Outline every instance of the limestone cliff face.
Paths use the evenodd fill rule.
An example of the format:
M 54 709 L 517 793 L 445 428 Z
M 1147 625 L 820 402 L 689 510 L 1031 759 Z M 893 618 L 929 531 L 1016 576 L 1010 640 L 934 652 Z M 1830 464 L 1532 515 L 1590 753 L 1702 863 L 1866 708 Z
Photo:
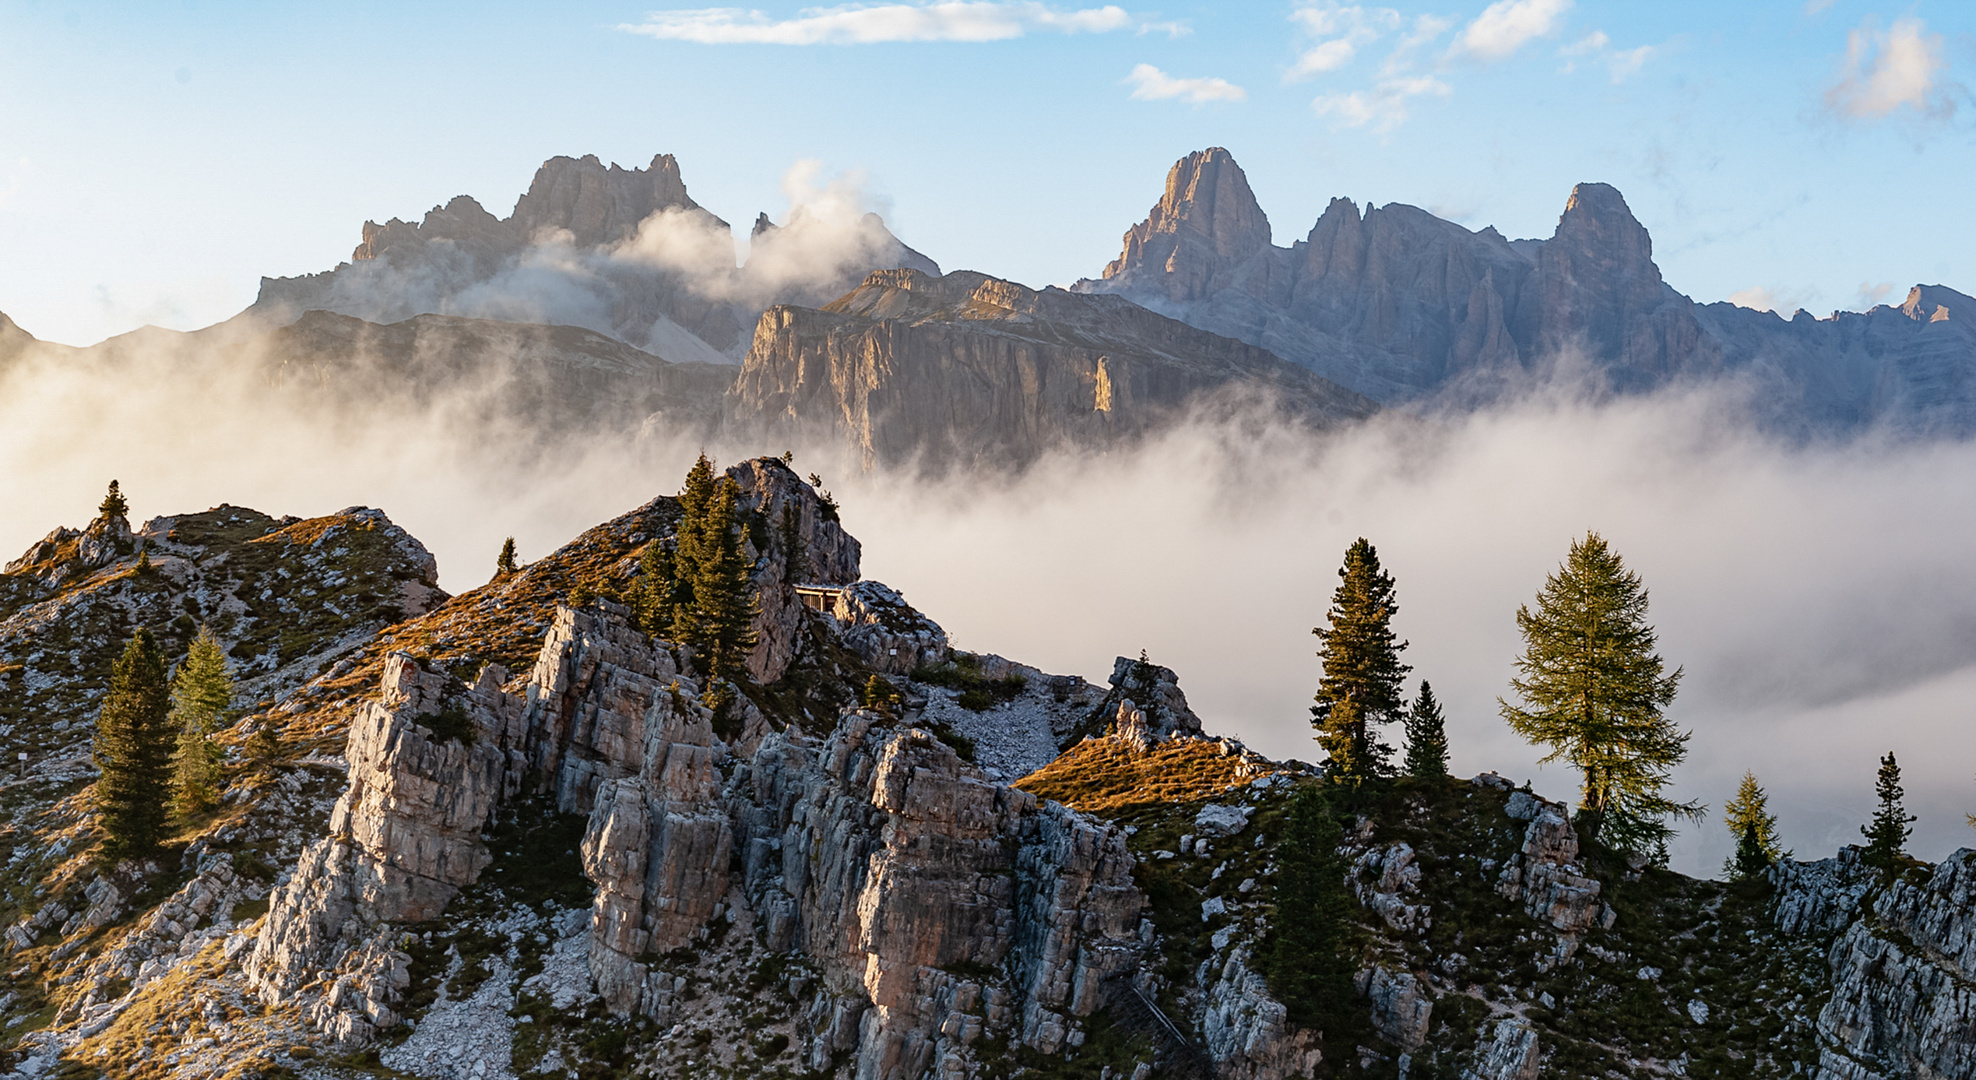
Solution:
M 289 881 L 277 891 L 246 967 L 265 1001 L 297 1004 L 326 1035 L 353 1044 L 396 1024 L 411 958 L 397 949 L 393 926 L 432 918 L 488 865 L 483 833 L 497 804 L 536 792 L 586 820 L 582 866 L 597 888 L 589 920 L 589 970 L 597 993 L 611 1010 L 672 1023 L 688 1006 L 658 956 L 706 938 L 715 918 L 755 927 L 769 950 L 800 953 L 820 975 L 801 1031 L 807 1067 L 829 1071 L 846 1058 L 863 1080 L 900 1080 L 967 1070 L 978 1041 L 1015 1042 L 1047 1055 L 1082 1041 L 1084 1020 L 1108 1001 L 1109 981 L 1137 970 L 1142 903 L 1123 833 L 991 780 L 924 729 L 877 713 L 849 713 L 826 738 L 769 727 L 748 705 L 738 735 L 718 737 L 687 659 L 629 626 L 623 609 L 604 601 L 586 610 L 561 609 L 526 682 L 491 667 L 469 688 L 397 655 L 350 730 L 350 787 Z M 856 572 L 855 546 L 826 534 L 811 537 L 823 573 Z
M 1724 303 L 1699 306 L 1666 285 L 1653 261 L 1651 239 L 1616 189 L 1596 182 L 1577 185 L 1549 239 L 1508 241 L 1492 228 L 1474 232 L 1408 205 L 1359 208 L 1335 198 L 1305 239 L 1285 249 L 1269 245 L 1266 221 L 1235 161 L 1217 148 L 1177 162 L 1147 219 L 1127 232 L 1120 257 L 1076 291 L 1124 295 L 1201 328 L 1259 345 L 1385 404 L 1429 398 L 1465 406 L 1560 377 L 1627 394 L 1728 373 L 1752 378 L 1758 390 L 1752 407 L 1764 421 L 1787 430 L 1835 433 L 1883 422 L 1929 434 L 1976 431 L 1976 318 L 1970 298 L 1938 286 L 1918 286 L 1907 304 L 1817 319 L 1802 313 L 1792 320 Z
M 1976 1075 L 1976 851 L 1960 849 L 1922 878 L 1907 874 L 1887 882 L 1858 861 L 1858 849 L 1845 849 L 1838 858 L 1810 864 L 1787 864 L 1777 870 L 1779 924 L 1837 933 L 1828 953 L 1833 993 L 1817 1017 L 1820 1040 L 1816 1080 L 1889 1080 L 1898 1076 L 1965 1080 Z
M 764 313 L 729 402 L 729 417 L 737 426 L 850 443 L 869 464 L 1021 466 L 1053 448 L 1116 446 L 1175 419 L 1217 392 L 1274 395 L 1277 406 L 1320 426 L 1370 414 L 1371 402 L 1251 346 L 1199 331 L 1115 298 L 1080 296 L 1053 289 L 1038 291 L 976 273 L 959 272 L 936 278 L 914 271 L 875 272 L 860 288 L 820 310 L 778 306 Z

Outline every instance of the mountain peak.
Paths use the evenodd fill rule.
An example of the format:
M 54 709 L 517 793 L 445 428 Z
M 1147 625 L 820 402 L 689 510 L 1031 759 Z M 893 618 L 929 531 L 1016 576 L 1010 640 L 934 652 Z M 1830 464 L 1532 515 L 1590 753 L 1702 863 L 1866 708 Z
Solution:
M 562 156 L 550 158 L 538 169 L 528 191 L 518 199 L 511 220 L 524 237 L 544 228 L 568 230 L 577 246 L 589 247 L 629 240 L 644 219 L 662 209 L 701 210 L 687 193 L 676 159 L 671 154 L 657 154 L 646 168 L 625 169 L 615 163 L 607 167 L 593 154 L 578 159 Z
M 1637 219 L 1617 188 L 1605 183 L 1580 183 L 1573 188 L 1553 239 L 1566 238 L 1577 243 L 1616 244 L 1638 249 L 1638 255 L 1651 261 L 1651 241 L 1646 229 Z
M 1146 219 L 1125 234 L 1121 256 L 1104 269 L 1103 278 L 1146 278 L 1145 282 L 1125 282 L 1156 287 L 1178 302 L 1202 295 L 1218 275 L 1271 247 L 1270 225 L 1239 165 L 1225 148 L 1213 147 L 1180 158 L 1170 169 L 1163 194 Z

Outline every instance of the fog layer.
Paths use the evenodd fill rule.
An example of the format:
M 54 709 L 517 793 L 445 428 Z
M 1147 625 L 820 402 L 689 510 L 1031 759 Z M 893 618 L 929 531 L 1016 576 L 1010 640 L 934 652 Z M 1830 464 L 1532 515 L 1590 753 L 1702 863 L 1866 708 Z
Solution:
M 1963 819 L 1976 805 L 1976 544 L 1976 445 L 1878 443 L 1792 449 L 1750 434 L 1720 396 L 1694 393 L 1601 404 L 1544 398 L 1456 420 L 1388 418 L 1329 438 L 1225 417 L 1186 426 L 1129 454 L 1049 459 L 1017 481 L 859 476 L 822 451 L 798 448 L 799 471 L 822 470 L 866 550 L 865 573 L 899 587 L 967 647 L 1101 680 L 1114 657 L 1144 650 L 1172 668 L 1208 725 L 1276 756 L 1316 757 L 1305 712 L 1318 675 L 1310 629 L 1321 620 L 1347 543 L 1369 537 L 1397 582 L 1405 657 L 1446 702 L 1456 772 L 1494 769 L 1561 799 L 1575 794 L 1575 777 L 1514 737 L 1496 715 L 1519 645 L 1513 616 L 1587 528 L 1601 532 L 1648 583 L 1664 656 L 1688 672 L 1671 715 L 1695 735 L 1676 795 L 1712 805 L 1709 824 L 1684 828 L 1675 850 L 1679 869 L 1713 873 L 1730 848 L 1718 812 L 1744 768 L 1758 773 L 1800 858 L 1828 855 L 1870 814 L 1875 761 L 1889 748 L 1900 756 L 1917 825 L 1913 851 L 1931 860 L 1975 839 Z M 0 557 L 10 557 L 54 526 L 86 523 L 110 477 L 121 479 L 138 518 L 229 503 L 306 516 L 357 504 L 380 507 L 436 551 L 446 588 L 463 591 L 486 579 L 503 536 L 516 535 L 524 558 L 541 555 L 588 526 L 677 487 L 699 439 L 665 430 L 603 431 L 546 446 L 487 429 L 475 410 L 395 411 L 386 395 L 358 410 L 270 394 L 250 378 L 162 349 L 131 348 L 113 369 L 74 356 L 26 364 L 0 375 Z M 784 446 L 710 447 L 727 460 Z

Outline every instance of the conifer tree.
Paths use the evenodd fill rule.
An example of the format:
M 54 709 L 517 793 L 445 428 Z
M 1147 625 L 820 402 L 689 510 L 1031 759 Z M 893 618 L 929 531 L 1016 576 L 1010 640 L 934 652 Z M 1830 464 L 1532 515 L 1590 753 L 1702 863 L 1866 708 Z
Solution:
M 1345 867 L 1337 852 L 1343 834 L 1336 817 L 1319 787 L 1306 786 L 1293 797 L 1275 853 L 1278 866 L 1269 936 L 1263 948 L 1263 964 L 1270 990 L 1299 1024 L 1327 1031 L 1353 1007 L 1354 997 L 1349 977 L 1352 965 L 1341 957 L 1351 902 L 1343 886 Z
M 1419 779 L 1437 779 L 1447 776 L 1447 742 L 1443 712 L 1427 681 L 1423 680 L 1420 691 L 1409 710 L 1404 726 L 1406 741 L 1405 769 L 1409 775 Z
M 702 576 L 702 567 L 711 560 L 718 543 L 711 517 L 715 507 L 717 488 L 711 461 L 702 453 L 687 475 L 679 497 L 682 515 L 674 536 L 673 554 L 678 592 L 672 613 L 670 632 L 671 639 L 704 652 L 707 636 L 695 594 Z
M 207 811 L 217 806 L 222 755 L 211 735 L 223 724 L 232 703 L 234 684 L 225 652 L 209 627 L 202 626 L 171 682 L 172 725 L 178 732 L 173 761 L 173 797 L 179 814 L 188 817 Z
M 111 682 L 98 719 L 93 755 L 101 774 L 95 786 L 95 807 L 104 839 L 102 854 L 110 862 L 149 855 L 157 849 L 166 827 L 174 735 L 170 722 L 171 703 L 164 658 L 149 630 L 139 628 L 113 666 Z
M 755 644 L 753 622 L 755 611 L 750 564 L 742 547 L 741 530 L 737 519 L 738 485 L 730 478 L 723 477 L 717 487 L 706 525 L 708 544 L 694 573 L 694 606 L 710 673 L 723 678 L 737 673 L 745 652 Z
M 283 742 L 278 722 L 271 716 L 263 716 L 256 724 L 245 745 L 249 757 L 259 771 L 265 772 L 272 769 L 281 759 L 283 751 Z
M 517 573 L 520 568 L 514 537 L 510 536 L 505 539 L 497 557 L 496 580 Z
M 1790 857 L 1791 853 L 1782 848 L 1777 832 L 1777 818 L 1767 811 L 1767 795 L 1751 772 L 1746 771 L 1735 796 L 1724 806 L 1724 823 L 1737 841 L 1736 853 L 1725 863 L 1725 873 L 1733 880 L 1742 880 L 1760 876 L 1775 862 Z
M 1312 629 L 1323 644 L 1318 652 L 1324 670 L 1311 712 L 1319 743 L 1327 753 L 1332 774 L 1353 785 L 1386 773 L 1390 749 L 1380 740 L 1373 725 L 1391 723 L 1401 717 L 1403 676 L 1412 669 L 1398 660 L 1408 643 L 1396 640 L 1389 622 L 1397 611 L 1392 577 L 1381 569 L 1375 548 L 1361 537 L 1348 548 L 1338 575 L 1341 580 L 1326 615 L 1329 626 Z
M 133 572 L 140 576 L 152 574 L 154 568 L 148 556 L 148 548 L 140 548 L 137 561 Z
M 127 501 L 121 492 L 119 482 L 114 479 L 109 482 L 106 496 L 99 506 L 99 514 L 105 521 L 119 517 L 127 517 L 129 507 Z
M 1885 870 L 1894 870 L 1906 856 L 1905 843 L 1911 832 L 1911 823 L 1919 819 L 1905 812 L 1899 766 L 1891 750 L 1881 761 L 1876 780 L 1877 809 L 1871 821 L 1860 829 L 1868 843 L 1861 859 L 1869 864 Z
M 677 570 L 676 561 L 670 541 L 664 537 L 655 537 L 640 556 L 638 583 L 634 608 L 640 628 L 651 635 L 670 638 L 679 606 L 687 595 Z
M 1520 606 L 1516 618 L 1526 646 L 1511 684 L 1523 703 L 1521 707 L 1498 699 L 1504 720 L 1527 741 L 1552 747 L 1542 762 L 1565 760 L 1582 772 L 1581 816 L 1590 826 L 1591 835 L 1612 847 L 1633 852 L 1656 852 L 1671 833 L 1668 816 L 1697 817 L 1706 810 L 1698 803 L 1676 803 L 1663 795 L 1674 768 L 1684 759 L 1689 734 L 1678 730 L 1663 714 L 1675 695 L 1682 672 L 1665 673 L 1654 630 L 1646 621 L 1648 594 L 1638 578 L 1596 532 L 1573 542 L 1564 565 L 1547 578 L 1534 607 Z
M 806 581 L 812 571 L 800 526 L 799 517 L 793 500 L 784 500 L 779 527 L 779 541 L 784 555 L 785 579 L 791 583 Z

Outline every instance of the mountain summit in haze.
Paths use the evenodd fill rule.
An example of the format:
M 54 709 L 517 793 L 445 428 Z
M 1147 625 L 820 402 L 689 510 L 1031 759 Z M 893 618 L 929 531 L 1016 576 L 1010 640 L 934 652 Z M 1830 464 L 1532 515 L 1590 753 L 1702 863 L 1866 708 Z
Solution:
M 833 221 L 800 204 L 781 227 L 761 216 L 751 233 L 748 262 L 735 265 L 731 227 L 690 198 L 673 155 L 659 154 L 643 169 L 604 166 L 596 156 L 550 158 L 541 167 L 507 219 L 496 218 L 471 197 L 461 194 L 419 221 L 366 222 L 351 261 L 326 272 L 294 278 L 264 278 L 254 311 L 284 322 L 308 310 L 329 310 L 375 322 L 393 322 L 428 313 L 583 326 L 676 362 L 734 362 L 759 311 L 777 301 L 820 304 L 848 290 L 872 270 L 906 267 L 938 274 L 938 265 L 897 240 L 875 214 L 844 215 Z
M 1510 241 L 1491 227 L 1475 232 L 1403 203 L 1360 209 L 1348 199 L 1334 199 L 1304 239 L 1285 248 L 1272 245 L 1266 217 L 1231 154 L 1214 147 L 1176 161 L 1160 198 L 1143 221 L 1126 232 L 1120 256 L 1077 291 L 1118 294 L 1204 329 L 1261 346 L 1385 404 L 1422 401 L 1471 406 L 1555 378 L 1588 378 L 1595 387 L 1626 394 L 1731 374 L 1753 383 L 1758 414 L 1780 430 L 1835 434 L 1883 424 L 1920 434 L 1976 431 L 1976 322 L 1953 316 L 1976 302 L 1941 286 L 1917 286 L 1908 304 L 1816 319 L 1802 312 L 1793 320 L 1727 303 L 1699 305 L 1667 285 L 1652 257 L 1652 240 L 1616 188 L 1595 182 L 1575 186 L 1550 239 Z

